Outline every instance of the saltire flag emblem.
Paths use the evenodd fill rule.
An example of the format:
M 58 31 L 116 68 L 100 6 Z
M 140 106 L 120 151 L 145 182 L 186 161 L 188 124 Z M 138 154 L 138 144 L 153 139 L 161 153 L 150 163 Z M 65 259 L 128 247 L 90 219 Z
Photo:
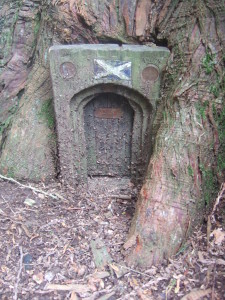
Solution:
M 105 79 L 123 80 L 127 80 L 127 81 L 131 80 L 131 62 L 117 61 L 118 60 L 113 61 L 96 59 L 94 61 L 94 69 L 95 79 L 100 79 L 107 78 Z

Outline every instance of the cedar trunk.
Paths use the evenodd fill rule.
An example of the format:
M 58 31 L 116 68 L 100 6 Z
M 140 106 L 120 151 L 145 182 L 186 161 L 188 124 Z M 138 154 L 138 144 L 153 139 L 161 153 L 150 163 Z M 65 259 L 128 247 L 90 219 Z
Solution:
M 224 74 L 225 15 L 224 0 L 164 0 L 160 1 L 148 0 L 29 0 L 1 0 L 0 7 L 0 172 L 10 177 L 37 181 L 55 178 L 59 171 L 57 164 L 57 138 L 55 134 L 55 127 L 52 86 L 50 76 L 48 50 L 50 46 L 60 44 L 95 43 L 140 44 L 152 47 L 156 45 L 168 47 L 171 52 L 162 82 L 160 99 L 154 119 L 152 137 L 154 145 L 153 153 L 148 164 L 148 170 L 138 200 L 128 239 L 125 245 L 128 261 L 132 264 L 147 266 L 161 261 L 177 252 L 193 226 L 202 219 L 202 208 L 210 204 L 219 183 L 223 181 L 225 165 L 224 151 L 225 147 L 225 110 L 223 100 L 225 87 Z

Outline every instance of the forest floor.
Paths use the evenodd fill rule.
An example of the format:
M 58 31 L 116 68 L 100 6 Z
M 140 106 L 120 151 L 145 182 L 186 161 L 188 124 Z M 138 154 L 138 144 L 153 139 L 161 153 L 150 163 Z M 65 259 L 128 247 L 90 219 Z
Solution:
M 31 185 L 42 191 L 34 191 L 17 184 L 0 179 L 0 299 L 33 299 L 67 299 L 104 300 L 123 299 L 162 300 L 177 299 L 190 300 L 207 299 L 220 300 L 225 298 L 225 194 L 220 194 L 217 199 L 217 204 L 208 222 L 197 228 L 180 250 L 177 255 L 157 266 L 153 266 L 147 270 L 140 270 L 127 267 L 124 258 L 123 247 L 134 211 L 136 191 L 132 191 L 132 185 L 120 179 L 117 183 L 111 179 L 105 179 L 105 184 L 100 186 L 100 180 L 90 180 L 89 189 L 80 188 L 79 193 L 71 189 L 63 190 L 60 184 L 54 183 L 47 185 Z M 40 192 L 57 195 L 57 199 Z

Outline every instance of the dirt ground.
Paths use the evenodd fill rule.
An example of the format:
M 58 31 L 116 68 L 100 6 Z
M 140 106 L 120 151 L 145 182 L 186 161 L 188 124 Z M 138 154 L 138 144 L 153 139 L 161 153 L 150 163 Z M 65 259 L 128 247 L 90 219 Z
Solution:
M 67 299 L 74 300 L 78 299 L 93 300 L 133 299 L 152 300 L 181 299 L 185 300 L 212 299 L 225 299 L 225 195 L 221 193 L 209 222 L 198 228 L 180 250 L 178 254 L 159 266 L 154 266 L 147 270 L 141 270 L 127 267 L 125 263 L 123 245 L 125 241 L 133 214 L 137 192 L 126 179 L 91 179 L 88 188 L 81 187 L 79 192 L 72 189 L 63 190 L 59 183 L 52 183 L 47 186 L 30 184 L 41 191 L 56 195 L 57 200 L 40 192 L 36 192 L 17 184 L 0 179 L 0 249 L 0 299 Z

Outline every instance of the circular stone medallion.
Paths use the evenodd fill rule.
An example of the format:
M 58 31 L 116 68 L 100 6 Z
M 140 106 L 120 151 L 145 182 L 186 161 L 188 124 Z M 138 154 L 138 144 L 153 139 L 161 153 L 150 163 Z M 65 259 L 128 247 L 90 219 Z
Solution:
M 153 82 L 157 80 L 159 76 L 159 72 L 157 67 L 153 65 L 151 65 L 147 66 L 147 67 L 143 69 L 142 73 L 142 77 L 144 81 L 153 81 Z
M 74 77 L 75 73 L 76 73 L 76 69 L 73 63 L 69 62 L 65 62 L 60 65 L 60 74 L 64 79 L 68 79 Z

